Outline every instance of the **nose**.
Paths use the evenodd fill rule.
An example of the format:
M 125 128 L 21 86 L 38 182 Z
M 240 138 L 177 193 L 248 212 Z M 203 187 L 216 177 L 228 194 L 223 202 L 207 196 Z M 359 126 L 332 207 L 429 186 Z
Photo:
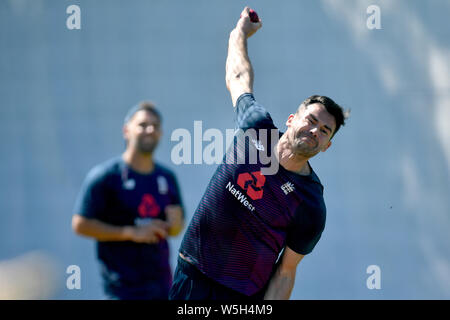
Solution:
M 155 131 L 155 126 L 151 125 L 150 125 L 146 127 L 145 130 L 147 133 L 151 133 L 150 134 L 155 132 L 156 130 Z
M 310 133 L 315 137 L 317 138 L 318 134 L 318 130 L 320 130 L 316 127 L 314 127 L 310 129 Z

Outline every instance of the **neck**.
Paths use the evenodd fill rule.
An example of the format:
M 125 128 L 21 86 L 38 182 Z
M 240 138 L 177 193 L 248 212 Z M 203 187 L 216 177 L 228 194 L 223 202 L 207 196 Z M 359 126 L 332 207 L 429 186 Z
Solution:
M 311 174 L 311 170 L 308 162 L 309 158 L 299 155 L 293 153 L 289 146 L 289 144 L 286 136 L 284 134 L 280 139 L 278 143 L 277 148 L 279 159 L 279 164 L 285 168 L 286 170 L 294 172 L 301 175 L 307 175 Z
M 122 158 L 126 164 L 136 171 L 140 173 L 146 174 L 152 172 L 154 168 L 154 164 L 153 160 L 152 153 L 144 153 L 136 151 L 137 150 L 128 149 L 123 153 Z

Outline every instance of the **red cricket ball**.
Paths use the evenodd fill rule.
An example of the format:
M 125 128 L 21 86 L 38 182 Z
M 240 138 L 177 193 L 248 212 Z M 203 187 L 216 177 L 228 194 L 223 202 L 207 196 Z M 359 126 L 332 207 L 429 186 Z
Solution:
M 256 12 L 252 9 L 250 9 L 249 12 L 249 17 L 251 22 L 255 23 L 259 22 L 259 18 Z M 241 16 L 242 18 L 242 15 Z
M 256 12 L 252 9 L 249 10 L 249 15 L 250 21 L 254 23 L 259 22 L 259 18 Z

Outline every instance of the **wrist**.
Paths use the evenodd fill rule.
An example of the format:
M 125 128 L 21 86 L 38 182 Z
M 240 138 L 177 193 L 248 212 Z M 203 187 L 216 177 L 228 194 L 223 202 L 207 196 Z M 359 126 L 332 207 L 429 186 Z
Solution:
M 121 228 L 123 229 L 122 230 L 121 235 L 123 240 L 126 241 L 133 241 L 134 235 L 134 226 L 125 226 Z
M 237 25 L 231 32 L 230 34 L 230 38 L 235 39 L 240 39 L 238 38 L 246 39 L 247 37 L 246 33 L 240 28 Z

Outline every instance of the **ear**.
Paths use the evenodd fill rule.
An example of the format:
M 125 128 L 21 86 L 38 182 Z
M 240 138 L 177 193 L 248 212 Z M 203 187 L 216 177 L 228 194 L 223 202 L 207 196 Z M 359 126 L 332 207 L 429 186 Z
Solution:
M 290 127 L 291 124 L 295 116 L 294 114 L 290 114 L 286 122 L 286 126 L 289 127 Z
M 126 141 L 128 137 L 127 138 L 128 134 L 128 126 L 125 124 L 122 129 L 123 135 L 123 137 Z
M 323 148 L 322 149 L 321 151 L 324 152 L 331 146 L 332 142 L 330 140 L 327 145 Z

